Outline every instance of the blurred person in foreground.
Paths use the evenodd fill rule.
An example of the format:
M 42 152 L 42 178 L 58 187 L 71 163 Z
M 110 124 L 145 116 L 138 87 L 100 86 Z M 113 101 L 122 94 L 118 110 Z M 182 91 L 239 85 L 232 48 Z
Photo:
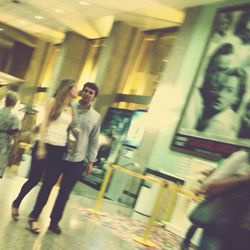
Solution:
M 244 205 L 242 199 L 242 206 L 246 206 L 244 214 L 240 214 L 240 218 L 235 225 L 224 232 L 219 233 L 212 229 L 204 229 L 198 250 L 250 250 L 250 204 L 249 200 L 250 190 L 250 148 L 246 151 L 242 150 L 233 153 L 224 161 L 223 165 L 213 172 L 203 185 L 197 190 L 197 194 L 203 194 L 209 197 L 223 196 L 228 192 L 234 192 L 235 189 L 238 195 L 241 191 L 241 195 L 244 200 Z M 225 209 L 231 209 L 229 206 Z

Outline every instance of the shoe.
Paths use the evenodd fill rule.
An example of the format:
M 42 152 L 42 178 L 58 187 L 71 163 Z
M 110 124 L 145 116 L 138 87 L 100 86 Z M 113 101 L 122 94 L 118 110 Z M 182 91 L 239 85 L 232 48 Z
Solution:
M 58 224 L 50 224 L 48 230 L 56 234 L 61 234 L 62 232 L 62 231 Z
M 14 221 L 18 221 L 19 219 L 19 212 L 17 207 L 14 207 L 12 204 L 11 211 L 11 215 Z
M 32 233 L 37 235 L 38 234 L 40 233 L 40 229 L 39 229 L 37 220 L 32 218 L 29 218 L 28 221 L 29 229 Z

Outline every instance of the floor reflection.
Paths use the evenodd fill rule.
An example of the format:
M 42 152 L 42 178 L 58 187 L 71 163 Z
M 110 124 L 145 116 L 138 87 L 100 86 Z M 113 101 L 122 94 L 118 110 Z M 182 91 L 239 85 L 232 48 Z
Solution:
M 158 234 L 160 238 L 166 237 L 166 242 L 165 246 L 169 245 L 169 247 L 147 248 L 142 245 L 137 245 L 136 247 L 123 237 L 119 237 L 113 230 L 109 230 L 113 223 L 112 219 L 108 221 L 109 225 L 98 223 L 97 219 L 92 220 L 81 211 L 81 208 L 85 210 L 95 207 L 94 206 L 97 195 L 97 191 L 80 182 L 75 187 L 69 201 L 60 225 L 63 231 L 62 235 L 56 235 L 47 231 L 49 223 L 49 217 L 56 195 L 58 191 L 58 187 L 54 187 L 48 202 L 39 219 L 41 231 L 39 235 L 33 235 L 28 228 L 27 219 L 34 203 L 39 186 L 35 187 L 25 198 L 20 208 L 20 218 L 18 222 L 12 221 L 11 214 L 11 205 L 13 200 L 16 196 L 26 179 L 18 176 L 9 169 L 1 180 L 0 178 L 0 250 L 61 250 L 76 250 L 130 250 L 135 249 L 139 250 L 151 249 L 158 250 L 179 249 L 180 238 L 170 233 L 166 236 L 162 235 L 163 230 Z M 134 213 L 132 209 L 118 203 L 105 199 L 102 206 L 102 210 L 107 214 L 114 215 L 121 218 L 126 218 L 139 220 L 146 223 L 149 218 Z M 173 244 L 169 244 L 169 239 L 174 237 Z

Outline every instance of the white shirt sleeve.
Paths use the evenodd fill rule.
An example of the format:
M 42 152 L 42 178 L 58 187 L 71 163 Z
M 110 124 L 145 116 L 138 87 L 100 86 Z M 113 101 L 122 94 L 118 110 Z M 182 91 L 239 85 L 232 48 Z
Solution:
M 211 183 L 217 180 L 220 180 L 225 178 L 230 177 L 237 174 L 240 174 L 240 166 L 242 162 L 245 162 L 247 154 L 245 151 L 238 151 L 234 153 L 231 156 L 225 160 L 224 164 L 215 171 L 214 172 L 204 183 L 206 185 Z

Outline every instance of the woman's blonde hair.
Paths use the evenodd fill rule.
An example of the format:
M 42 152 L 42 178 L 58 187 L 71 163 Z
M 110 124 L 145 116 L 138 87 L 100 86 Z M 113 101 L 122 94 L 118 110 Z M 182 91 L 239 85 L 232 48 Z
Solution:
M 64 101 L 67 96 L 72 88 L 75 84 L 75 80 L 69 79 L 63 79 L 61 82 L 54 95 L 55 101 L 55 103 L 51 111 L 49 118 L 51 120 L 56 120 L 60 115 L 62 111 L 64 103 Z

